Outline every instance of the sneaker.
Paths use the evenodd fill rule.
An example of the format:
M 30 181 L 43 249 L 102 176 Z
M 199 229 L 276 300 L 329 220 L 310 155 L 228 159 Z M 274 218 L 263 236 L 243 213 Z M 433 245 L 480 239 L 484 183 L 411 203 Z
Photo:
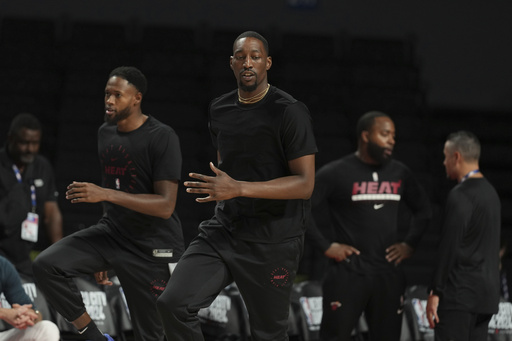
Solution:
M 104 336 L 105 336 L 107 341 L 114 341 L 114 339 L 112 337 L 105 333 Z

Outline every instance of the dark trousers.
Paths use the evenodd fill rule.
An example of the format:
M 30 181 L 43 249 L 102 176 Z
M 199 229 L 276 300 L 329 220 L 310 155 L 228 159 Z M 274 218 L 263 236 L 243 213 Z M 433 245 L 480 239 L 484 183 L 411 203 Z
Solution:
M 488 326 L 493 314 L 479 314 L 462 311 L 448 310 L 438 310 L 439 322 L 435 328 L 435 341 L 486 341 L 488 337 Z
M 403 295 L 405 288 L 405 280 L 400 270 L 394 269 L 387 273 L 368 275 L 361 275 L 348 270 L 344 263 L 331 264 L 323 285 L 323 312 L 320 333 L 320 339 L 324 341 L 340 341 L 351 340 L 351 335 L 364 311 L 368 329 L 370 340 L 382 340 L 391 341 L 400 339 L 402 320 L 402 311 Z
M 156 307 L 156 300 L 169 280 L 170 272 L 168 264 L 152 262 L 135 254 L 121 242 L 107 232 L 105 226 L 96 225 L 75 233 L 50 246 L 37 257 L 33 265 L 34 275 L 37 284 L 50 304 L 65 318 L 70 322 L 75 320 L 86 311 L 81 294 L 72 278 L 107 270 L 114 270 L 122 285 L 130 312 L 131 320 L 135 336 L 137 340 L 159 341 L 164 340 L 163 328 Z
M 288 339 L 287 330 L 291 291 L 303 245 L 303 238 L 296 238 L 286 242 L 274 244 L 251 243 L 230 238 L 221 225 L 211 226 L 207 233 L 202 232 L 192 241 L 177 265 L 168 286 L 158 300 L 157 305 L 163 321 L 167 339 L 175 341 L 193 341 L 204 340 L 197 314 L 200 308 L 208 307 L 223 288 L 235 281 L 248 311 L 252 341 L 280 341 Z

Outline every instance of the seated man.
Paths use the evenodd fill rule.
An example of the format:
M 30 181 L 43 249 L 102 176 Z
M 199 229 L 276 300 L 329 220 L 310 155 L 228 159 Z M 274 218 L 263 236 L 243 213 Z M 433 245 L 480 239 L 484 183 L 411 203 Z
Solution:
M 60 333 L 56 325 L 52 321 L 43 320 L 40 312 L 33 306 L 33 302 L 28 296 L 22 286 L 20 278 L 13 265 L 5 258 L 0 255 L 0 293 L 3 293 L 7 301 L 11 306 L 11 308 L 0 307 L 0 318 L 15 328 L 0 332 L 0 340 L 6 341 L 15 340 L 34 340 L 57 341 L 60 339 Z

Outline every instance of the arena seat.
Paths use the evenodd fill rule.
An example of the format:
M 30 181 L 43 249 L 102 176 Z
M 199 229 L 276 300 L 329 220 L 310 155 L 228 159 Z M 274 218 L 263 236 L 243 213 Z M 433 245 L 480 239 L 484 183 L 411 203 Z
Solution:
M 240 341 L 249 340 L 249 326 L 247 310 L 238 290 L 235 284 L 231 284 L 221 291 L 221 292 L 208 308 L 201 309 L 198 314 L 205 340 L 210 341 L 226 341 L 235 340 Z

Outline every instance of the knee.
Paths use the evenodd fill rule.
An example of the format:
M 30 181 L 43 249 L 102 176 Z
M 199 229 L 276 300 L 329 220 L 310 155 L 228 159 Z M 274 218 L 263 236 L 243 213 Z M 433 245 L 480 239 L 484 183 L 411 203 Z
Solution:
M 51 341 L 59 341 L 60 339 L 60 332 L 56 324 L 52 322 L 47 320 L 44 320 L 39 322 L 34 326 L 39 328 L 39 330 L 38 335 L 41 337 L 37 339 Z
M 53 262 L 49 261 L 43 252 L 35 259 L 32 265 L 33 273 L 36 280 L 37 281 L 38 279 L 46 277 L 48 273 L 52 272 L 54 267 L 54 266 Z
M 182 295 L 177 294 L 175 290 L 167 290 L 167 288 L 157 300 L 156 304 L 159 312 L 162 317 L 179 316 L 186 313 L 188 309 L 186 309 L 186 304 L 183 299 Z

